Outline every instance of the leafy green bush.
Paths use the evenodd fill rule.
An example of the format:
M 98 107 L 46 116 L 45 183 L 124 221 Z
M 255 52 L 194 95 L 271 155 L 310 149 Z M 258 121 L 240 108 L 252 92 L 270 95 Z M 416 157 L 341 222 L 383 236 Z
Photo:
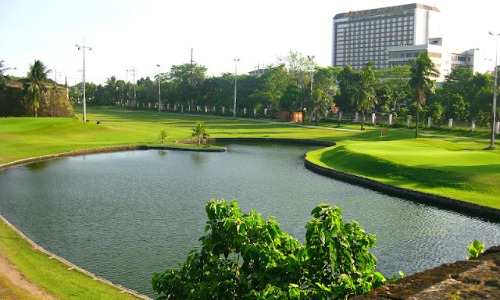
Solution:
M 202 245 L 201 249 L 191 251 L 185 263 L 178 269 L 155 274 L 152 280 L 153 288 L 159 295 L 159 299 L 241 299 L 309 299 L 344 298 L 350 295 L 366 293 L 386 282 L 384 276 L 376 270 L 376 258 L 368 251 L 374 245 L 375 237 L 365 232 L 356 222 L 344 223 L 339 208 L 326 205 L 318 205 L 312 212 L 312 218 L 306 225 L 307 231 L 305 245 L 300 242 L 287 233 L 281 230 L 276 220 L 272 218 L 265 220 L 260 214 L 253 210 L 246 214 L 241 211 L 236 201 L 212 200 L 205 205 L 208 218 L 205 230 L 206 234 L 200 238 Z
M 479 255 L 483 253 L 485 249 L 485 245 L 480 241 L 478 240 L 474 240 L 473 242 L 468 245 L 468 249 L 469 259 L 476 259 L 480 256 Z
M 206 128 L 204 123 L 202 122 L 198 122 L 194 128 L 192 130 L 192 137 L 196 140 L 198 145 L 200 145 L 202 142 L 205 143 L 207 142 L 209 135 Z
M 160 139 L 160 143 L 163 144 L 164 144 L 165 141 L 167 137 L 167 133 L 165 129 L 161 129 L 160 132 L 160 136 L 159 134 Z

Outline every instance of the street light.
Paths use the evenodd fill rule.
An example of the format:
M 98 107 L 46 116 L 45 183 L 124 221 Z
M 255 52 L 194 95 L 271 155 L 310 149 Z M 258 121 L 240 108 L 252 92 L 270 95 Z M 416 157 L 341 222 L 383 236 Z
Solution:
M 158 79 L 157 77 L 158 83 L 158 111 L 161 112 L 161 86 L 160 75 L 161 73 L 160 68 L 160 64 L 155 65 L 158 67 Z
M 75 48 L 76 46 L 78 50 L 82 50 L 83 64 L 83 70 L 82 74 L 83 80 L 83 118 L 85 125 L 87 121 L 86 110 L 86 100 L 85 77 L 86 72 L 85 57 L 85 53 L 87 49 L 91 52 L 92 48 L 88 46 L 85 45 L 85 38 L 82 45 L 75 44 Z
M 233 112 L 233 116 L 236 117 L 236 113 L 237 95 L 237 63 L 241 60 L 238 58 L 233 59 L 233 60 L 235 64 L 235 68 L 234 83 L 234 99 Z
M 308 55 L 307 57 L 311 64 L 310 75 L 310 94 L 311 102 L 313 102 L 313 91 L 314 73 L 314 60 L 315 56 L 310 56 Z M 305 120 L 305 117 L 303 114 L 302 120 L 303 124 Z M 304 105 L 302 105 L 303 113 L 305 108 Z
M 495 69 L 494 67 L 495 76 L 493 93 L 492 112 L 491 137 L 489 150 L 490 148 L 491 150 L 495 149 L 495 147 L 496 115 L 496 103 L 497 95 L 498 73 L 498 38 L 500 37 L 500 33 L 497 33 L 489 32 L 489 35 L 495 38 L 495 45 L 496 49 L 495 56 Z

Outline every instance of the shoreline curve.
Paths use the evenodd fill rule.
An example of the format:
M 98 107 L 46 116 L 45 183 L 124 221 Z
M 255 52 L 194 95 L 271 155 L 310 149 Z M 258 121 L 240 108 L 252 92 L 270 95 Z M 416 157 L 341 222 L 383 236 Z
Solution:
M 424 204 L 460 213 L 461 214 L 482 219 L 490 222 L 500 223 L 500 209 L 490 207 L 482 206 L 461 200 L 443 196 L 408 189 L 386 184 L 372 179 L 336 170 L 332 168 L 321 166 L 312 162 L 304 156 L 304 165 L 306 169 L 321 175 L 345 182 L 359 186 L 391 196 L 393 196 L 417 203 Z

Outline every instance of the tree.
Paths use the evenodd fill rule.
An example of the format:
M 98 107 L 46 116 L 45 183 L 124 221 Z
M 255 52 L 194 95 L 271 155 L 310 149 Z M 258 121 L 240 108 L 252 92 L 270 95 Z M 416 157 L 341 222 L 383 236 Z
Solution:
M 375 90 L 376 79 L 374 70 L 373 69 L 373 64 L 369 63 L 362 68 L 361 72 L 355 74 L 353 82 L 353 95 L 352 99 L 357 110 L 362 113 L 361 130 L 364 130 L 365 114 L 367 112 L 373 111 L 377 101 Z
M 256 102 L 259 101 L 265 105 L 276 109 L 280 107 L 280 102 L 284 95 L 289 84 L 290 78 L 288 74 L 284 65 L 279 65 L 279 66 L 270 68 L 267 72 L 260 77 L 257 82 L 257 89 L 251 96 Z
M 205 123 L 199 122 L 192 130 L 192 137 L 196 139 L 197 140 L 197 144 L 199 145 L 203 142 L 206 142 L 207 138 L 208 140 L 209 135 L 204 124 Z
M 180 65 L 172 65 L 169 75 L 169 80 L 173 85 L 175 93 L 174 97 L 176 101 L 193 106 L 198 102 L 202 100 L 201 89 L 203 82 L 205 79 L 207 69 L 203 66 L 195 64 L 184 64 Z
M 317 66 L 314 77 L 313 100 L 310 109 L 311 115 L 311 119 L 315 120 L 317 124 L 320 120 L 321 116 L 324 116 L 330 110 L 338 91 L 337 80 L 337 76 L 340 71 L 338 68 L 330 67 L 322 68 Z
M 428 95 L 434 92 L 435 86 L 435 82 L 434 78 L 438 78 L 439 73 L 434 64 L 426 52 L 422 52 L 412 64 L 411 69 L 411 75 L 409 83 L 415 94 L 416 112 L 416 126 L 415 137 L 418 138 L 419 122 L 419 113 L 423 108 L 426 102 Z
M 6 68 L 4 66 L 4 61 L 2 60 L 0 60 L 0 89 L 3 86 L 5 78 L 4 80 L 4 72 Z
M 43 97 L 47 89 L 46 87 L 47 75 L 50 72 L 40 60 L 36 60 L 30 67 L 26 80 L 26 98 L 28 102 L 32 107 L 35 117 L 37 117 L 38 110 Z
M 376 260 L 369 250 L 374 245 L 375 237 L 365 232 L 357 222 L 344 223 L 340 209 L 326 205 L 319 205 L 311 211 L 312 218 L 306 225 L 306 240 L 304 245 L 281 229 L 277 221 L 272 218 L 266 220 L 254 210 L 243 214 L 236 201 L 212 200 L 206 204 L 207 221 L 205 229 L 205 235 L 200 238 L 201 248 L 191 251 L 183 265 L 177 270 L 167 270 L 153 275 L 152 284 L 160 299 L 342 299 L 354 295 L 366 293 L 382 284 L 385 280 L 384 276 L 376 271 Z

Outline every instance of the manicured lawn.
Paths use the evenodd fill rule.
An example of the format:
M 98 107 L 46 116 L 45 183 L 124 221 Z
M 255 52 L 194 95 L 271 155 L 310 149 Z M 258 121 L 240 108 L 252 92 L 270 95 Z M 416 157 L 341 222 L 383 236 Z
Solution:
M 338 170 L 359 175 L 397 186 L 453 198 L 475 203 L 480 205 L 500 208 L 500 151 L 484 151 L 487 141 L 475 139 L 461 138 L 451 136 L 436 138 L 431 131 L 427 136 L 418 139 L 406 138 L 391 140 L 390 135 L 386 141 L 346 141 L 339 143 L 339 146 L 326 149 L 322 149 L 308 153 L 307 159 L 318 164 Z
M 340 136 L 345 137 L 357 134 L 356 132 L 330 130 L 326 129 L 302 128 L 284 123 L 280 124 L 271 124 L 267 122 L 256 122 L 249 120 L 237 120 L 209 116 L 195 117 L 186 115 L 135 111 L 126 112 L 115 109 L 90 109 L 89 122 L 86 126 L 75 119 L 61 118 L 0 118 L 0 164 L 24 158 L 68 151 L 115 145 L 159 143 L 159 135 L 160 129 L 165 129 L 168 135 L 167 139 L 169 143 L 190 139 L 192 127 L 199 121 L 205 122 L 211 137 L 268 137 L 311 138 L 334 140 Z M 101 125 L 96 125 L 96 120 L 100 121 Z

